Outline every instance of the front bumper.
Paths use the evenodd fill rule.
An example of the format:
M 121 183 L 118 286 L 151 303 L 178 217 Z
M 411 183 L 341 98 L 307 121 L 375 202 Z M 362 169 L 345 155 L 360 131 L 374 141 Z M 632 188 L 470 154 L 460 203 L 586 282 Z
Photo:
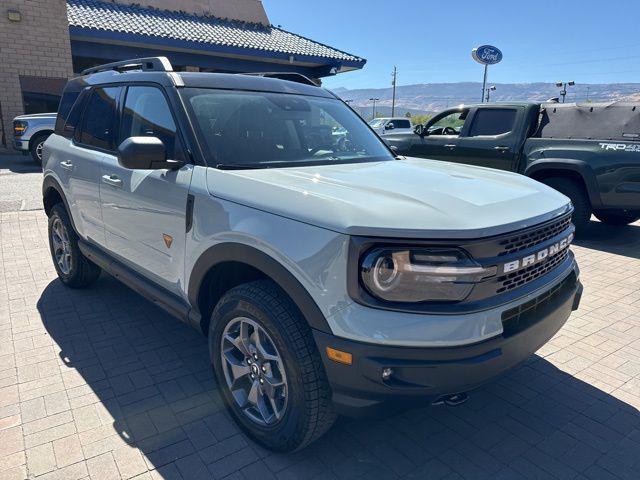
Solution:
M 14 149 L 21 151 L 28 151 L 29 149 L 29 141 L 21 138 L 19 139 L 15 138 L 13 141 L 13 145 Z
M 314 330 L 314 334 L 333 392 L 333 401 L 338 412 L 352 416 L 373 413 L 377 410 L 388 409 L 390 400 L 400 404 L 433 401 L 445 395 L 469 391 L 519 364 L 546 343 L 564 324 L 572 311 L 578 308 L 582 292 L 582 286 L 575 272 L 571 272 L 565 279 L 534 299 L 502 314 L 503 324 L 503 334 L 487 340 L 466 346 L 422 348 L 391 346 L 364 343 L 348 340 Z M 326 352 L 327 346 L 353 354 L 353 365 L 339 364 L 329 359 Z M 394 372 L 388 380 L 382 381 L 382 370 L 390 367 Z

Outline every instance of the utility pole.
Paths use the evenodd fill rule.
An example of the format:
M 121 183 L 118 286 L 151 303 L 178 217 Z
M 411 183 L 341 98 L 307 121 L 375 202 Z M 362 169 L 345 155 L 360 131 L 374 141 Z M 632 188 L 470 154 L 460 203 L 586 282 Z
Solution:
M 396 91 L 397 69 L 395 65 L 392 74 L 392 108 L 391 117 L 395 117 L 395 107 Z
M 376 111 L 375 109 L 376 105 L 376 101 L 378 101 L 381 99 L 376 97 L 374 98 L 370 98 L 369 100 L 373 102 L 373 109 L 372 111 L 373 117 L 371 118 L 375 119 L 376 117 Z

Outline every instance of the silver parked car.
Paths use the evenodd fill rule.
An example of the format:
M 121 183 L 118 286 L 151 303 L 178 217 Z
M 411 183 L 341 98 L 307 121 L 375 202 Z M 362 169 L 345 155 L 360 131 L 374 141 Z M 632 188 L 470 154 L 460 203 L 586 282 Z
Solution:
M 125 61 L 91 69 L 67 83 L 55 132 L 45 144 L 43 193 L 52 258 L 61 282 L 76 289 L 93 283 L 103 269 L 207 336 L 211 363 L 227 407 L 242 429 L 266 447 L 282 451 L 298 450 L 324 434 L 338 413 L 357 414 L 408 400 L 459 403 L 470 390 L 522 362 L 557 333 L 580 302 L 579 271 L 569 246 L 573 237 L 570 200 L 553 189 L 521 175 L 463 165 L 396 157 L 364 121 L 337 97 L 302 77 L 298 82 L 247 75 L 173 72 L 165 57 Z
M 42 150 L 44 143 L 50 135 L 54 132 L 57 115 L 57 113 L 46 113 L 23 115 L 14 118 L 13 122 L 14 136 L 13 144 L 15 149 L 30 154 L 32 158 L 38 165 L 42 165 Z

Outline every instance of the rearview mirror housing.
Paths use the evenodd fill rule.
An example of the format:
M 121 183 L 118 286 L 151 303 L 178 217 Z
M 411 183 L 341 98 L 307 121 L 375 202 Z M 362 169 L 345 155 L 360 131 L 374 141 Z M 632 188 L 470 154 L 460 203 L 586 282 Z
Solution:
M 172 160 L 167 160 L 165 147 L 162 141 L 156 137 L 129 137 L 120 144 L 117 150 L 118 163 L 123 167 L 129 169 L 141 169 L 145 170 L 168 169 L 176 169 L 182 166 L 183 162 Z
M 385 129 L 388 130 L 392 130 L 396 127 L 395 126 L 393 123 L 389 123 L 385 125 Z

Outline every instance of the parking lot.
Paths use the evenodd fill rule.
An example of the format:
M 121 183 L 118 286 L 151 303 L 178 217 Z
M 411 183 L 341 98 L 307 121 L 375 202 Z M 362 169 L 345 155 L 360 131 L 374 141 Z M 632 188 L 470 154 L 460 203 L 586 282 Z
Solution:
M 274 454 L 247 440 L 225 413 L 210 369 L 206 341 L 196 331 L 172 318 L 105 273 L 93 287 L 82 291 L 65 288 L 57 279 L 49 254 L 44 211 L 39 209 L 40 175 L 26 157 L 0 155 L 0 386 L 0 479 L 57 478 L 269 479 L 413 478 L 418 479 L 611 478 L 638 479 L 640 472 L 640 224 L 613 229 L 593 221 L 592 233 L 572 247 L 580 263 L 585 290 L 581 306 L 557 336 L 517 370 L 470 395 L 469 402 L 457 407 L 431 406 L 383 419 L 353 421 L 340 418 L 329 434 L 307 449 L 291 455 Z

